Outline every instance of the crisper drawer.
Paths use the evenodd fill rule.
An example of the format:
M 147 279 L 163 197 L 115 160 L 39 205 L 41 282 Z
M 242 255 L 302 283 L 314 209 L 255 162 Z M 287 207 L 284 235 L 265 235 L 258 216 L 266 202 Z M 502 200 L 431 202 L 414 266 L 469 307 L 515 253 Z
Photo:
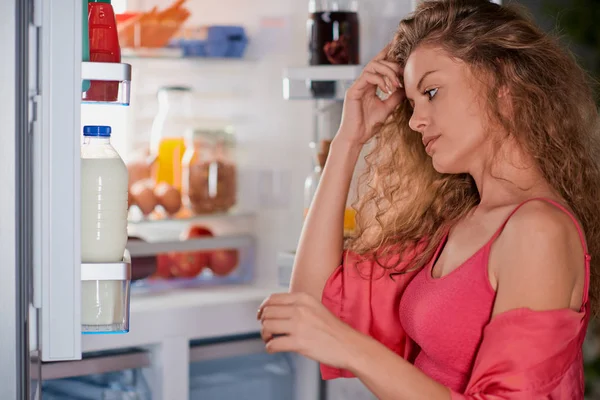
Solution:
M 152 400 L 151 392 L 141 369 L 150 365 L 150 359 L 148 354 L 142 351 L 134 351 L 126 353 L 97 354 L 85 355 L 82 361 L 48 363 L 42 365 L 42 400 Z
M 294 400 L 294 372 L 289 354 L 276 354 L 272 355 L 264 352 L 264 345 L 260 339 L 245 339 L 243 340 L 231 341 L 215 344 L 206 344 L 193 346 L 190 353 L 190 400 Z

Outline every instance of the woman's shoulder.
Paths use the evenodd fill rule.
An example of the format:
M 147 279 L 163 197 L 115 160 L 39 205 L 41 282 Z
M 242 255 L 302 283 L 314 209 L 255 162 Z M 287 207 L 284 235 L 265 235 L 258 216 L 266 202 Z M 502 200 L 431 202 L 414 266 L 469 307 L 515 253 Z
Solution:
M 497 278 L 499 307 L 507 310 L 513 308 L 526 307 L 537 310 L 572 307 L 574 290 L 583 286 L 585 256 L 584 245 L 580 237 L 579 226 L 575 218 L 568 208 L 556 202 L 541 200 L 532 200 L 523 204 L 512 214 L 498 239 L 496 250 L 490 259 Z

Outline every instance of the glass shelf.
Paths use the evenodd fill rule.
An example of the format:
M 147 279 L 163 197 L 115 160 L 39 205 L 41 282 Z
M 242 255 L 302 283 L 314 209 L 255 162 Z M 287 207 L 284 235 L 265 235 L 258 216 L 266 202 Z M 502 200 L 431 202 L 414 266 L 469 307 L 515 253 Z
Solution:
M 128 225 L 128 235 L 131 237 L 136 237 L 148 242 L 168 242 L 180 240 L 182 234 L 191 226 L 201 226 L 209 230 L 216 236 L 229 236 L 253 234 L 255 228 L 256 214 L 251 211 L 234 209 L 229 212 L 198 215 L 192 213 L 183 208 L 176 216 L 170 218 L 163 213 L 155 212 L 148 217 L 144 218 L 136 207 L 132 207 L 130 211 Z
M 360 74 L 363 68 L 361 65 L 325 65 L 321 66 L 311 66 L 286 68 L 283 72 L 283 97 L 287 100 L 304 100 L 319 99 L 340 101 L 344 99 L 345 92 Z
M 127 60 L 186 60 L 198 62 L 248 62 L 257 61 L 246 57 L 213 57 L 191 56 L 186 56 L 181 48 L 123 48 L 121 54 L 122 59 Z

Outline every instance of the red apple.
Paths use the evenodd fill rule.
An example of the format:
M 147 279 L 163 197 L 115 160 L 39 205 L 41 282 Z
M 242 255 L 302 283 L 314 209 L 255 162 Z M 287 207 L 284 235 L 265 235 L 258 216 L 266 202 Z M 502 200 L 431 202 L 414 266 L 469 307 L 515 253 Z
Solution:
M 209 267 L 215 275 L 220 276 L 225 276 L 231 273 L 238 266 L 239 260 L 239 254 L 238 250 L 234 249 L 224 249 L 219 250 L 214 250 L 210 258 L 210 263 Z

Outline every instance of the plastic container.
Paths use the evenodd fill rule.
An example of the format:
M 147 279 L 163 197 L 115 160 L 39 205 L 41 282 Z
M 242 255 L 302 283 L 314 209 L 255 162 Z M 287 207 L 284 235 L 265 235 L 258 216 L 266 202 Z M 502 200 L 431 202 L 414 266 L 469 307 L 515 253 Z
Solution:
M 141 370 L 137 369 L 103 374 L 90 375 L 81 377 L 50 380 L 42 382 L 42 398 L 45 400 L 151 400 L 152 398 L 149 386 L 145 379 Z
M 235 157 L 235 140 L 232 126 L 213 124 L 212 127 L 196 128 L 187 135 L 187 150 L 182 161 L 183 169 L 183 204 L 197 214 L 220 213 L 229 211 L 237 202 L 237 167 Z
M 88 20 L 90 61 L 95 62 L 121 63 L 121 53 L 120 49 L 115 15 L 111 4 L 111 0 L 89 0 L 88 9 Z M 119 82 L 103 81 L 91 81 L 91 86 L 83 95 L 83 101 L 116 102 L 119 96 Z
M 184 57 L 234 58 L 239 58 L 243 57 L 248 43 L 248 39 L 244 27 L 240 26 L 202 26 L 183 29 L 180 34 L 171 41 L 170 46 L 179 47 L 183 50 Z
M 317 146 L 314 142 L 310 142 L 310 147 L 313 153 L 313 162 L 314 166 L 312 172 L 305 178 L 304 193 L 304 219 L 307 215 L 317 190 L 325 163 L 326 155 L 317 150 Z
M 309 65 L 360 65 L 360 35 L 358 13 L 358 0 L 309 0 L 309 14 L 307 24 L 307 28 L 309 48 Z M 315 97 L 335 97 L 335 82 L 324 81 L 311 83 L 311 89 Z
M 182 87 L 174 86 L 159 88 L 158 95 L 159 110 L 153 122 L 151 134 L 151 153 L 154 160 L 153 177 L 156 183 L 165 182 L 181 190 L 182 178 L 182 161 L 186 148 L 186 133 L 192 125 L 191 120 L 191 110 L 192 92 L 189 87 Z
M 284 354 L 271 355 L 267 353 L 234 357 L 193 363 L 190 367 L 190 400 L 229 400 L 250 399 L 271 400 L 294 399 L 294 379 L 293 370 L 288 356 Z
M 331 144 L 331 140 L 322 140 L 318 148 L 314 142 L 309 145 L 313 151 L 314 161 L 314 166 L 313 171 L 309 174 L 305 180 L 304 193 L 304 218 L 306 218 L 322 176 L 322 172 L 325 166 Z M 356 211 L 351 207 L 352 199 L 349 195 L 344 214 L 344 222 L 343 228 L 345 237 L 350 236 L 353 234 L 356 228 Z
M 118 264 L 123 262 L 127 240 L 128 172 L 123 160 L 110 144 L 111 126 L 84 126 L 84 140 L 81 150 L 81 253 L 83 264 Z M 82 306 L 81 313 L 82 327 L 91 326 L 86 330 L 109 331 L 124 331 L 123 323 L 127 320 L 128 281 L 115 280 L 83 280 L 82 285 Z
M 129 333 L 130 300 L 131 268 L 131 258 L 126 249 L 122 263 L 82 263 L 81 268 L 82 293 L 81 330 L 83 334 Z

